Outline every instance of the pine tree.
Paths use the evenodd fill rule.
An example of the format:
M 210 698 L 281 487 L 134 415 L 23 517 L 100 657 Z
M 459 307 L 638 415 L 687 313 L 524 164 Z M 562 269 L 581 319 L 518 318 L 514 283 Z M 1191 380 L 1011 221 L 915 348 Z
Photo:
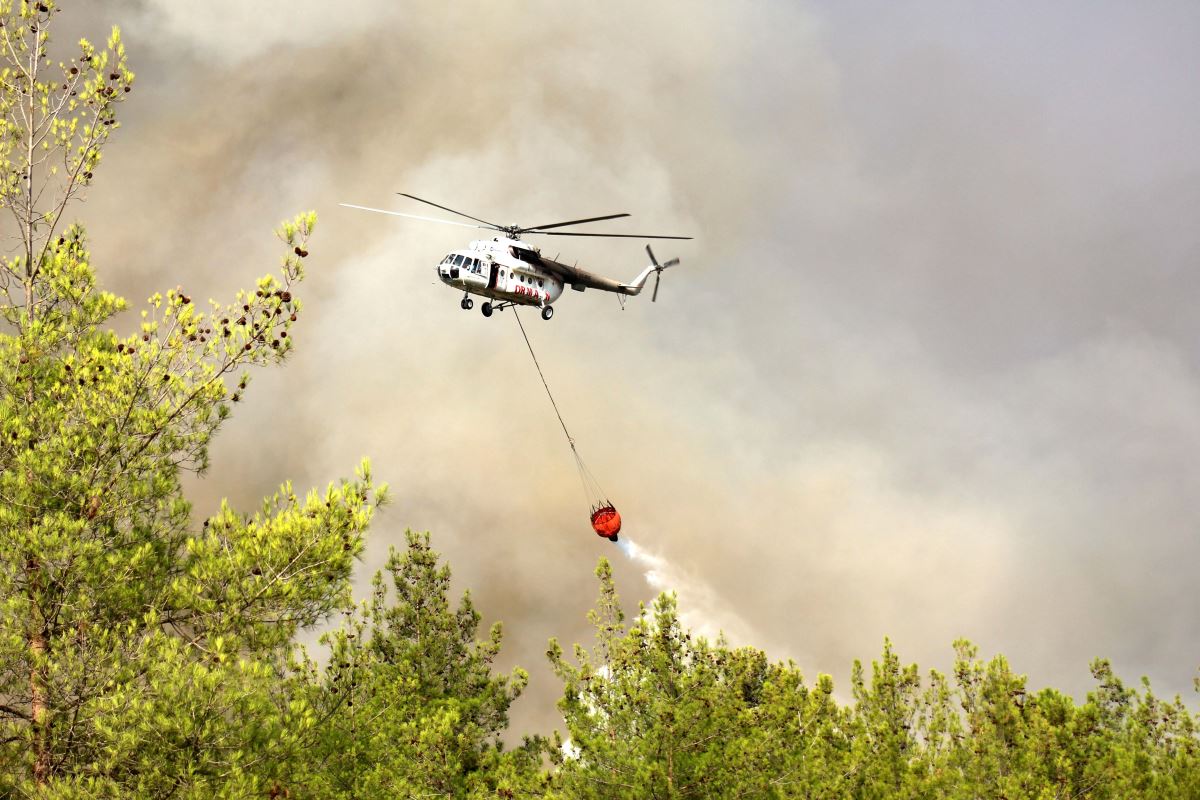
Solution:
M 508 709 L 527 683 L 528 675 L 518 667 L 510 676 L 494 675 L 491 666 L 500 649 L 502 631 L 498 622 L 483 641 L 476 640 L 480 618 L 466 592 L 455 609 L 450 602 L 450 572 L 430 546 L 429 535 L 408 532 L 406 550 L 391 552 L 385 568 L 391 584 L 390 594 L 382 572 L 375 575 L 371 600 L 349 615 L 347 623 L 324 639 L 331 652 L 324 670 L 311 669 L 310 679 L 315 707 L 322 710 L 321 741 L 313 752 L 318 796 L 329 797 L 511 797 L 540 796 L 542 740 L 534 738 L 515 750 L 506 752 L 499 735 L 508 727 Z
M 286 250 L 278 276 L 266 276 L 227 305 L 211 301 L 203 312 L 183 288 L 152 296 L 136 333 L 122 337 L 108 327 L 126 302 L 98 288 L 82 227 L 67 222 L 94 173 L 134 78 L 115 27 L 103 48 L 82 40 L 75 58 L 55 64 L 49 57 L 48 36 L 58 10 L 52 1 L 16 4 L 0 0 L 0 201 L 16 252 L 0 266 L 0 618 L 0 794 L 50 790 L 88 795 L 209 796 L 261 793 L 288 778 L 288 768 L 316 722 L 312 712 L 284 693 L 292 636 L 346 604 L 350 571 L 378 496 L 365 463 L 355 480 L 298 498 L 288 483 L 251 515 L 225 506 L 197 522 L 180 488 L 184 471 L 204 472 L 213 437 L 247 387 L 246 367 L 278 364 L 289 351 L 300 304 L 295 295 L 315 218 L 310 213 L 280 227 Z
M 804 765 L 828 767 L 829 743 L 837 740 L 829 724 L 836 713 L 824 681 L 819 692 L 809 692 L 792 664 L 770 664 L 763 653 L 752 648 L 732 649 L 723 640 L 712 643 L 691 634 L 679 621 L 675 596 L 663 593 L 627 627 L 612 579 L 611 565 L 602 558 L 597 569 L 601 591 L 597 606 L 589 617 L 596 630 L 596 645 L 590 652 L 576 645 L 573 665 L 553 640 L 548 653 L 553 669 L 565 685 L 561 703 L 569 738 L 556 747 L 556 797 L 585 798 L 660 797 L 664 798 L 779 797 L 804 780 Z M 824 772 L 808 776 L 811 790 L 828 785 Z M 816 743 L 810 762 L 805 746 Z
M 850 730 L 852 739 L 852 783 L 854 796 L 866 798 L 897 798 L 914 796 L 914 788 L 919 780 L 913 769 L 918 746 L 914 735 L 921 709 L 918 701 L 921 683 L 917 665 L 902 666 L 889 641 L 885 641 L 882 659 L 872 664 L 872 676 L 869 685 L 865 679 L 862 664 L 857 661 L 852 666 L 851 685 L 855 702 Z

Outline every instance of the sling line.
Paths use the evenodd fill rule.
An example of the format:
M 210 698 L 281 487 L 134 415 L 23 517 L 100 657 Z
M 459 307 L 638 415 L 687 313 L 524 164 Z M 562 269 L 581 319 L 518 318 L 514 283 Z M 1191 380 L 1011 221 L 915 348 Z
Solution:
M 605 493 L 578 453 L 574 439 L 569 432 L 542 371 L 539 363 L 517 312 L 517 307 L 512 307 L 513 315 L 516 320 L 530 355 L 570 447 L 575 460 L 585 494 L 589 502 L 596 505 L 593 501 L 605 498 Z

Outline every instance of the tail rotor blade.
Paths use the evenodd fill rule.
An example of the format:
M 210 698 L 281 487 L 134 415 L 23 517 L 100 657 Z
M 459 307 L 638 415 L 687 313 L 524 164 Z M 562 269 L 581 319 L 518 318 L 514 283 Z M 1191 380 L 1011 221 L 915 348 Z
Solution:
M 661 277 L 661 271 L 656 271 L 656 281 L 654 289 L 652 295 L 652 302 L 656 302 L 660 279 Z
M 659 264 L 653 253 L 653 252 L 649 244 L 646 245 L 646 250 L 652 264 L 657 268 L 659 267 Z
M 680 263 L 680 259 L 677 257 L 673 258 L 662 264 L 663 269 L 671 267 L 676 265 Z

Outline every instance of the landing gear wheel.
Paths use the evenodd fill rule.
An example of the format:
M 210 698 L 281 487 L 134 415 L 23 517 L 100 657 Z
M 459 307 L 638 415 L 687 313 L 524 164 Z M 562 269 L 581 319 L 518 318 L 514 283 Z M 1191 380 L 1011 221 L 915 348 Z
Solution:
M 473 308 L 473 300 L 465 297 L 461 300 L 460 305 L 463 310 L 469 310 Z
M 554 310 L 552 306 L 546 306 L 542 309 L 541 314 L 542 318 L 547 321 L 551 319 L 554 313 Z
M 481 307 L 481 311 L 484 317 L 490 317 L 493 312 L 493 305 L 489 302 L 484 302 Z

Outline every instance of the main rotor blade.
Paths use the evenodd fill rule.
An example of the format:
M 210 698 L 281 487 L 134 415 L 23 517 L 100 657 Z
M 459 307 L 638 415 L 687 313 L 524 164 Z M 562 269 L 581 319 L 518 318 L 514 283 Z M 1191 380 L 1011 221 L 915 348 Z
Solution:
M 629 234 L 591 233 L 572 232 L 542 231 L 526 231 L 531 234 L 566 236 L 593 237 L 624 238 L 657 239 L 691 240 L 694 237 L 684 236 L 645 235 Z
M 502 230 L 501 226 L 495 224 L 449 208 L 415 196 L 407 193 L 397 192 L 397 194 L 401 195 L 438 208 L 445 211 L 479 222 L 483 223 L 495 229 Z
M 495 226 L 474 225 L 459 222 L 427 217 L 381 209 L 345 203 L 339 203 L 341 206 L 385 214 L 434 222 L 444 224 L 473 228 L 475 229 L 489 227 L 495 229 Z
M 526 227 L 518 229 L 520 233 L 537 231 L 546 229 L 593 222 L 630 216 L 627 212 L 609 215 L 544 225 Z

